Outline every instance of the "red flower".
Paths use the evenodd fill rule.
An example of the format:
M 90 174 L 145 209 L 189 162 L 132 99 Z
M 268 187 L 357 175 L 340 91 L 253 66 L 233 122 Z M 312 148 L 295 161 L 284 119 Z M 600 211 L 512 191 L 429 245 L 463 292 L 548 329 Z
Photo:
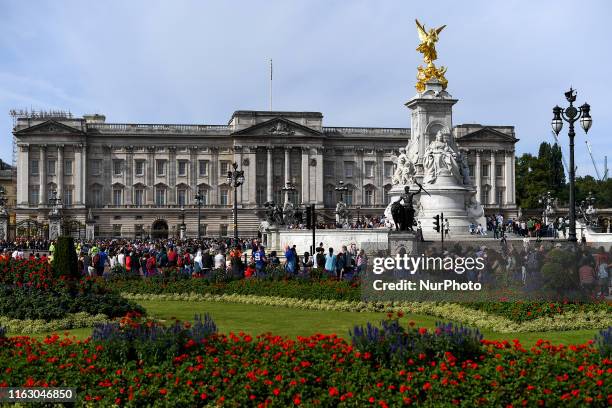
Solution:
M 430 389 L 431 389 L 431 384 L 428 382 L 426 382 L 423 386 L 423 390 L 426 391 Z
M 339 390 L 335 387 L 330 387 L 329 390 L 329 395 L 332 397 L 339 395 Z
M 159 393 L 163 395 L 166 395 L 167 394 L 167 390 L 164 388 L 163 388 L 159 390 Z

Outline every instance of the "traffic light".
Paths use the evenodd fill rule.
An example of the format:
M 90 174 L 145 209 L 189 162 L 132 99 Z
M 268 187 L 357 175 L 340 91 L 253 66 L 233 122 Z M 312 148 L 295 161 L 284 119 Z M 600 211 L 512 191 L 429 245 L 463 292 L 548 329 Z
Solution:
M 434 229 L 436 232 L 440 232 L 441 230 L 440 219 L 440 215 L 437 215 L 433 217 L 434 219 Z

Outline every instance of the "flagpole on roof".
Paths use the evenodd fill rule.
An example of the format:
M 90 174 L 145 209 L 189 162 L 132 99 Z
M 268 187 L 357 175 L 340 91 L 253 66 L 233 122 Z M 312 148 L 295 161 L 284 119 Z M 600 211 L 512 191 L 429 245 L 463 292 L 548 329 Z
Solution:
M 273 105 L 273 90 L 272 86 L 273 80 L 273 63 L 271 58 L 270 61 L 270 111 L 274 110 L 273 109 L 272 107 Z

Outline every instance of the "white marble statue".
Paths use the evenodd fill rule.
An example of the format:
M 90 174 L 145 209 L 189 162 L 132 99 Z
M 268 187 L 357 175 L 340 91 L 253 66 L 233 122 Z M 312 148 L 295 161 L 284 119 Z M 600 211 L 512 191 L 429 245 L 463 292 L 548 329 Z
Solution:
M 475 194 L 472 194 L 468 197 L 466 197 L 466 202 L 465 204 L 469 220 L 476 224 L 482 223 L 482 219 L 484 216 L 484 209 L 482 205 L 476 200 Z
M 396 161 L 396 168 L 394 173 L 392 177 L 392 184 L 397 185 L 408 185 L 413 183 L 416 172 L 415 163 L 411 161 L 406 153 L 406 149 L 400 147 L 400 153 Z
M 442 131 L 438 131 L 436 135 L 436 139 L 432 141 L 425 151 L 423 164 L 424 168 L 424 183 L 434 184 L 439 176 L 452 176 L 456 179 L 458 183 L 463 184 L 463 177 L 459 169 L 458 154 L 448 143 L 448 139 Z

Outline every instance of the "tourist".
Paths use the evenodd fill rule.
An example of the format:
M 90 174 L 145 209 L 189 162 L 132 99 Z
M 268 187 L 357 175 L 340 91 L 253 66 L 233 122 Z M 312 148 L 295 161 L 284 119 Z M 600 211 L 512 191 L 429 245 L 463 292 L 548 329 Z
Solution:
M 590 261 L 587 257 L 583 257 L 580 263 L 579 274 L 580 284 L 587 294 L 589 295 L 593 294 L 594 288 L 596 284 L 596 278 L 595 271 Z
M 346 251 L 347 250 L 346 246 L 342 246 L 342 247 L 339 253 L 337 254 L 336 259 L 336 270 L 335 274 L 337 279 L 340 280 L 342 279 L 345 268 L 347 266 L 347 262 Z
M 293 274 L 296 272 L 297 268 L 297 259 L 296 253 L 294 249 L 289 247 L 290 246 L 286 246 L 285 249 L 285 271 L 289 274 Z
M 225 270 L 226 266 L 226 262 L 225 255 L 224 251 L 220 248 L 214 258 L 214 268 L 216 269 L 220 269 Z
M 259 245 L 256 251 L 254 252 L 252 257 L 255 264 L 255 268 L 256 272 L 255 273 L 257 277 L 262 277 L 264 273 L 265 267 L 267 260 L 263 245 Z
M 302 275 L 307 277 L 310 273 L 312 269 L 313 265 L 313 261 L 311 257 L 310 256 L 309 252 L 305 252 L 302 259 L 301 263 Z
M 316 253 L 317 251 L 315 258 L 316 263 L 316 267 L 320 269 L 324 269 L 326 260 L 325 252 L 324 248 L 320 247 L 319 246 L 316 250 Z
M 336 268 L 337 258 L 335 254 L 333 252 L 333 248 L 330 247 L 328 253 L 325 257 L 325 270 L 329 276 L 335 276 L 336 272 Z
M 360 249 L 356 259 L 356 268 L 357 266 L 356 272 L 357 276 L 361 276 L 366 270 L 368 261 L 368 257 L 366 256 L 365 251 L 362 249 Z

